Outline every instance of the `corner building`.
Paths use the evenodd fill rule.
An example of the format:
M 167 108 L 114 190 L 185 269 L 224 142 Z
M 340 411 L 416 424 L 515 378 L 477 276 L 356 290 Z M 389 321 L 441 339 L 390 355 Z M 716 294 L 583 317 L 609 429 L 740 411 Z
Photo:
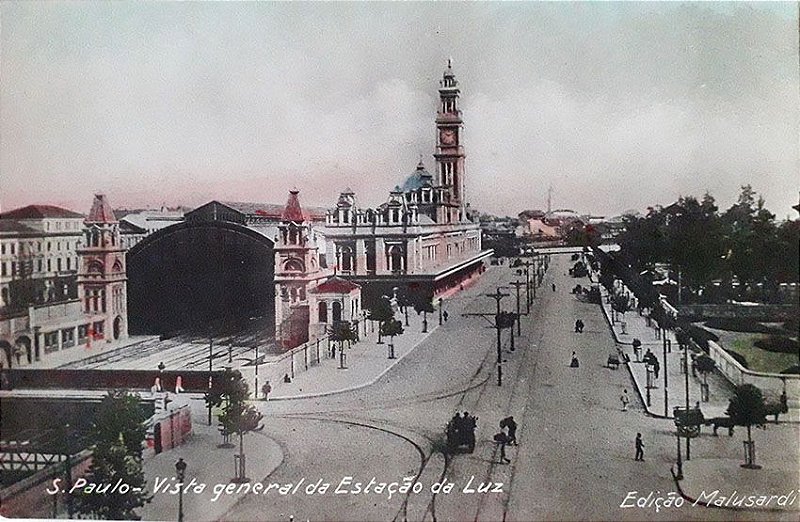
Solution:
M 388 200 L 376 208 L 361 208 L 353 191 L 348 188 L 341 193 L 335 208 L 327 213 L 324 234 L 328 266 L 334 266 L 338 275 L 362 286 L 363 297 L 366 307 L 382 295 L 392 295 L 396 289 L 408 292 L 414 300 L 431 301 L 458 291 L 484 270 L 484 260 L 492 254 L 491 250 L 482 251 L 479 224 L 470 220 L 466 200 L 466 179 L 462 113 L 459 107 L 460 89 L 449 62 L 439 87 L 439 105 L 435 121 L 437 139 L 434 155 L 434 174 L 429 173 L 422 159 L 402 185 L 397 186 L 390 192 Z

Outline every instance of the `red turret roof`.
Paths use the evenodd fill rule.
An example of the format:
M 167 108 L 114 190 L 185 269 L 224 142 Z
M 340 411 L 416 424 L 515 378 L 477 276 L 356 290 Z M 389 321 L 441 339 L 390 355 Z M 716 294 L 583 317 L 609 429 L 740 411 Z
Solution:
M 282 220 L 285 221 L 302 222 L 307 220 L 301 208 L 298 197 L 299 190 L 294 189 L 290 191 L 288 200 L 282 215 Z
M 323 293 L 346 294 L 361 287 L 357 284 L 339 277 L 337 276 L 333 276 L 325 282 L 308 291 L 311 293 Z
M 80 218 L 84 215 L 60 207 L 49 205 L 31 205 L 16 209 L 0 214 L 0 219 L 32 219 L 55 218 Z
M 118 222 L 105 194 L 96 194 L 89 215 L 84 222 L 91 223 L 114 223 Z

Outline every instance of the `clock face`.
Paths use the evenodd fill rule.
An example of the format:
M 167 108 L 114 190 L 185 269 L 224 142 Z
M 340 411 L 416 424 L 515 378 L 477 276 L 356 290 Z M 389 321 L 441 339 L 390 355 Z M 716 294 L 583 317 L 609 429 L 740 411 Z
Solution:
M 455 130 L 449 129 L 445 129 L 440 132 L 440 139 L 442 144 L 447 145 L 454 145 L 456 141 L 456 134 Z

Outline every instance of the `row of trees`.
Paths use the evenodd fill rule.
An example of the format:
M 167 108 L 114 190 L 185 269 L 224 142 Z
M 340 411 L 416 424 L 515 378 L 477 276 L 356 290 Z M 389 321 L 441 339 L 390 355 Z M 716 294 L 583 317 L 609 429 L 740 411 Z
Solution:
M 740 284 L 734 296 L 772 300 L 777 298 L 778 285 L 782 282 L 797 282 L 800 271 L 800 220 L 777 222 L 773 213 L 766 209 L 763 198 L 757 195 L 750 185 L 742 186 L 737 203 L 721 214 L 713 197 L 707 193 L 699 200 L 692 196 L 682 197 L 675 203 L 667 207 L 651 208 L 645 217 L 625 216 L 626 230 L 618 239 L 624 261 L 638 272 L 652 270 L 657 263 L 668 263 L 681 272 L 682 285 L 696 295 L 703 290 L 707 295 L 711 281 L 722 281 L 722 287 L 730 290 L 734 279 Z

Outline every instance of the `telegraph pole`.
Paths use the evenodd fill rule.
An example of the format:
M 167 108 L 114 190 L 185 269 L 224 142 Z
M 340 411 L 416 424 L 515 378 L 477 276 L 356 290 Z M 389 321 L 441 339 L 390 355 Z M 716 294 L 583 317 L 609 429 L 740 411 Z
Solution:
M 516 298 L 517 328 L 517 334 L 521 335 L 520 307 L 520 289 L 523 284 L 520 280 L 515 280 L 515 281 L 508 283 L 515 287 L 516 291 Z
M 502 342 L 501 337 L 500 312 L 501 312 L 500 306 L 500 302 L 504 297 L 508 297 L 510 294 L 502 293 L 500 287 L 498 287 L 496 293 L 492 294 L 484 294 L 485 296 L 496 300 L 495 328 L 497 333 L 496 343 L 497 355 L 497 382 L 498 386 L 502 386 L 502 355 L 501 346 Z
M 532 286 L 529 279 L 530 275 L 530 268 L 536 264 L 529 261 L 521 262 L 519 266 L 524 266 L 526 274 L 526 287 L 528 296 L 527 303 L 527 313 L 530 313 L 530 304 L 532 303 L 532 299 L 530 295 L 530 291 L 531 285 L 533 288 L 533 299 L 537 298 L 536 297 L 536 273 L 533 273 L 534 281 Z

